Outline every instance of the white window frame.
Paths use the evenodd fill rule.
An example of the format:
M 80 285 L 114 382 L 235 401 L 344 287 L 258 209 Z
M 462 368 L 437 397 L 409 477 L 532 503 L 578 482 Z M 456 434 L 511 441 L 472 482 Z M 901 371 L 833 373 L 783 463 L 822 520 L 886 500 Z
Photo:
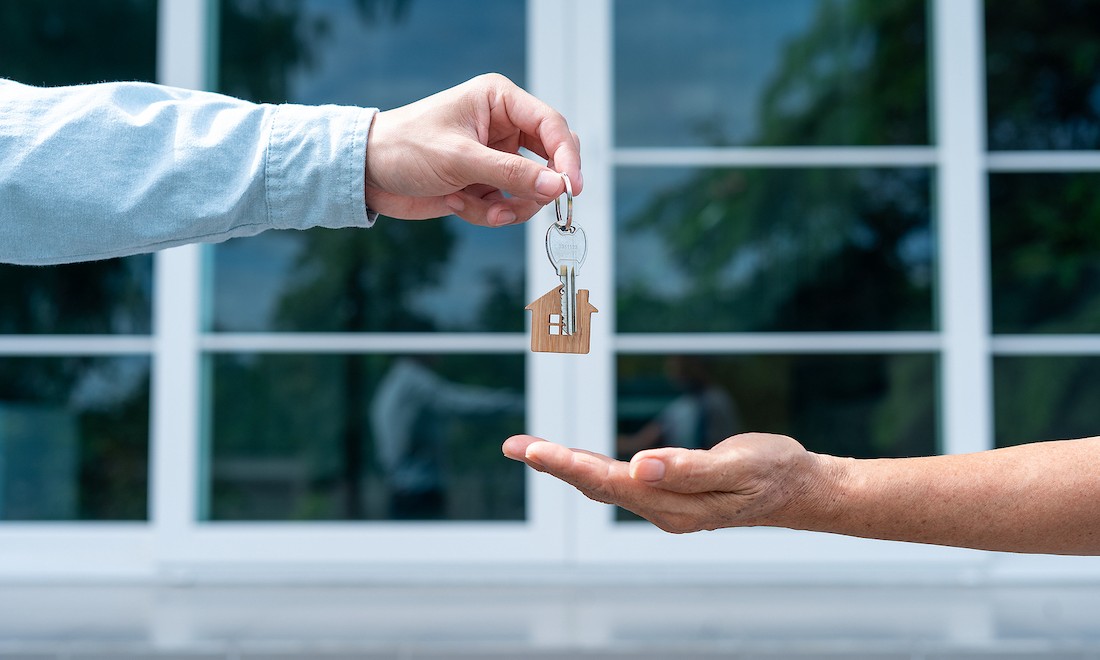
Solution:
M 794 148 L 615 148 L 613 144 L 612 0 L 571 0 L 566 19 L 544 26 L 547 32 L 567 36 L 564 49 L 554 50 L 551 65 L 570 67 L 573 90 L 559 99 L 584 140 L 585 191 L 577 203 L 578 215 L 592 239 L 583 277 L 596 305 L 614 311 L 613 242 L 612 222 L 615 168 L 620 165 L 766 167 L 930 166 L 935 172 L 934 210 L 938 244 L 936 315 L 940 324 L 938 331 L 902 333 L 795 333 L 615 334 L 611 318 L 593 324 L 593 360 L 583 379 L 567 380 L 578 392 L 575 419 L 584 421 L 572 436 L 582 447 L 613 454 L 615 355 L 696 352 L 713 354 L 915 352 L 932 353 L 939 360 L 938 402 L 943 453 L 975 452 L 993 448 L 991 356 L 995 354 L 1094 353 L 1100 348 L 1100 338 L 991 337 L 990 324 L 987 169 L 1100 169 L 1099 154 L 986 154 L 984 19 L 982 0 L 933 0 L 929 5 L 931 108 L 936 137 L 933 146 Z M 708 574 L 770 573 L 813 579 L 827 567 L 865 576 L 870 569 L 924 571 L 990 579 L 1100 575 L 1100 562 L 1094 559 L 1012 555 L 924 545 L 886 542 L 777 529 L 743 529 L 685 536 L 668 535 L 642 523 L 615 524 L 611 508 L 589 505 L 576 510 L 577 536 L 571 557 L 586 565 L 698 567 Z
M 207 355 L 223 352 L 370 353 L 525 353 L 526 335 L 365 333 L 361 334 L 290 333 L 271 334 L 201 333 L 199 284 L 201 277 L 201 248 L 192 246 L 160 255 L 166 270 L 157 282 L 187 289 L 158 297 L 158 310 L 168 317 L 160 327 L 179 334 L 164 341 L 165 352 L 158 355 L 158 364 L 166 365 L 163 381 L 164 405 L 174 413 L 161 415 L 155 443 L 156 502 L 153 519 L 158 539 L 158 570 L 177 577 L 224 570 L 233 575 L 279 573 L 282 577 L 346 571 L 391 574 L 405 567 L 422 572 L 426 565 L 491 564 L 523 558 L 535 560 L 557 560 L 564 554 L 563 508 L 553 495 L 562 491 L 554 485 L 527 477 L 527 520 L 515 522 L 212 522 L 200 521 L 198 485 L 203 471 L 201 451 L 200 361 Z M 181 79 L 163 82 L 201 88 L 207 83 L 203 74 L 214 67 L 204 59 L 215 36 L 203 28 L 188 32 L 193 39 L 168 57 L 186 58 L 177 72 Z M 532 428 L 543 428 L 548 435 L 558 432 L 553 419 L 540 420 L 536 409 L 527 413 Z M 162 0 L 162 5 L 196 7 L 190 0 Z M 203 17 L 200 24 L 210 26 L 212 17 Z
M 526 353 L 527 334 L 217 334 L 201 332 L 203 248 L 186 245 L 155 256 L 154 328 L 151 337 L 0 336 L 0 355 L 146 355 L 152 358 L 149 522 L 143 523 L 0 524 L 0 579 L 196 579 L 208 574 L 230 579 L 310 579 L 320 576 L 531 578 L 530 561 L 545 562 L 589 578 L 612 567 L 634 574 L 639 566 L 656 566 L 677 581 L 763 574 L 810 581 L 824 574 L 861 579 L 873 568 L 996 580 L 1100 576 L 1100 564 L 1090 558 L 1029 557 L 770 529 L 747 529 L 683 536 L 668 535 L 646 524 L 616 524 L 611 507 L 597 505 L 555 480 L 528 470 L 526 522 L 200 523 L 202 361 L 205 355 L 224 352 L 513 352 L 527 355 L 528 432 L 557 441 L 610 454 L 615 438 L 616 355 L 692 352 L 724 354 L 804 353 L 931 353 L 939 358 L 941 438 L 945 453 L 980 451 L 993 447 L 991 361 L 993 355 L 1100 355 L 1100 336 L 990 336 L 986 175 L 1001 171 L 1100 171 L 1100 153 L 985 153 L 983 0 L 933 0 L 930 4 L 932 110 L 937 135 L 934 146 L 834 148 L 615 148 L 613 141 L 612 0 L 528 0 L 528 87 L 567 115 L 583 141 L 585 188 L 575 207 L 591 243 L 581 282 L 600 311 L 593 319 L 590 355 L 568 356 Z M 614 176 L 620 165 L 694 165 L 768 167 L 925 166 L 934 170 L 938 247 L 938 331 L 897 333 L 799 333 L 615 334 Z M 158 81 L 171 85 L 203 89 L 212 70 L 215 0 L 159 0 Z M 553 211 L 545 211 L 527 226 L 527 299 L 535 299 L 556 282 L 545 261 L 544 233 Z

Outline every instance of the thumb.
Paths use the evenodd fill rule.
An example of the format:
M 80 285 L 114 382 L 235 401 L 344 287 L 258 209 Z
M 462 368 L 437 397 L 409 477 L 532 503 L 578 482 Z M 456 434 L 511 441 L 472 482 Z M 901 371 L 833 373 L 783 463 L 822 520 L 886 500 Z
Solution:
M 678 448 L 664 448 L 639 452 L 630 462 L 630 477 L 656 488 L 682 493 L 696 493 L 732 490 L 734 474 L 733 456 L 728 452 L 716 452 L 708 450 L 693 450 Z
M 469 151 L 467 160 L 460 165 L 465 169 L 464 177 L 468 185 L 485 184 L 506 192 L 513 196 L 545 204 L 551 201 L 566 190 L 560 174 L 529 159 L 513 153 L 500 151 L 475 142 Z

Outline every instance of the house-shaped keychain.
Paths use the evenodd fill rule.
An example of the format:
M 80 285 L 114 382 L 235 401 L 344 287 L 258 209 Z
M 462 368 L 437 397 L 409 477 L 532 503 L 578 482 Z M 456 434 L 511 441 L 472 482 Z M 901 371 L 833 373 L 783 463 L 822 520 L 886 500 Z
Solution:
M 576 317 L 576 332 L 572 334 L 564 334 L 563 330 L 564 326 L 561 305 L 561 286 L 552 289 L 524 308 L 533 312 L 531 327 L 531 349 L 535 352 L 545 352 L 587 354 L 590 350 L 590 337 L 591 315 L 599 311 L 589 301 L 589 291 L 585 289 L 577 290 Z

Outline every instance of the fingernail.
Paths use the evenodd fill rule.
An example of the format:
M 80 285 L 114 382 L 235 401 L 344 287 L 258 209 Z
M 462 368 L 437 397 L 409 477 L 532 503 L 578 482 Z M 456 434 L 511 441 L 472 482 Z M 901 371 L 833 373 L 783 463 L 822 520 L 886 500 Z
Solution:
M 512 211 L 504 210 L 497 214 L 494 223 L 497 226 L 502 226 L 510 224 L 516 221 L 517 217 Z
M 632 475 L 635 479 L 648 482 L 656 482 L 662 480 L 665 474 L 665 464 L 661 460 L 653 458 L 644 458 L 633 464 Z
M 542 170 L 536 179 L 535 188 L 538 193 L 547 197 L 553 197 L 557 195 L 562 180 L 560 176 L 548 170 Z
M 543 465 L 542 461 L 538 460 L 533 454 L 529 448 L 525 453 L 524 458 L 526 462 L 535 464 L 541 466 Z

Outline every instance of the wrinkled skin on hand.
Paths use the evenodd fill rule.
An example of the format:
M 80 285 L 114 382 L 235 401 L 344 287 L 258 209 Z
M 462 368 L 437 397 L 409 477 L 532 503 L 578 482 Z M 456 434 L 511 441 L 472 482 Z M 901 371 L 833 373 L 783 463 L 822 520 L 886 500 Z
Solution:
M 403 219 L 425 219 L 454 213 L 475 224 L 496 226 L 526 221 L 545 205 L 566 191 L 558 171 L 568 174 L 575 195 L 584 187 L 580 169 L 579 140 L 560 113 L 498 74 L 485 74 L 416 102 L 377 115 L 371 128 L 366 151 L 366 206 L 377 212 Z M 548 161 L 546 167 L 517 154 L 521 146 Z
M 629 463 L 584 450 L 571 449 L 530 436 L 513 436 L 503 444 L 504 455 L 568 482 L 591 499 L 629 509 L 667 532 L 682 533 L 730 527 L 765 525 L 792 526 L 807 508 L 817 506 L 822 483 L 830 477 L 827 465 L 789 436 L 757 433 L 747 433 L 728 438 L 708 451 L 673 448 L 650 449 L 637 453 Z

